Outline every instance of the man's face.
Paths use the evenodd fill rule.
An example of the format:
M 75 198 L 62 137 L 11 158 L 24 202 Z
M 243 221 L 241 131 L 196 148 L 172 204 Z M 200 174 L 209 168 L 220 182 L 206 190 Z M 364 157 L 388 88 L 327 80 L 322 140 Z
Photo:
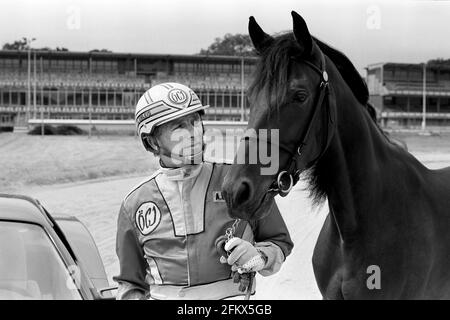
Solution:
M 191 155 L 192 156 L 199 153 L 203 150 L 203 129 L 200 115 L 197 112 L 171 121 L 162 125 L 158 129 L 158 133 L 156 138 L 161 149 L 164 149 L 165 153 L 170 153 L 172 158 L 177 159 Z

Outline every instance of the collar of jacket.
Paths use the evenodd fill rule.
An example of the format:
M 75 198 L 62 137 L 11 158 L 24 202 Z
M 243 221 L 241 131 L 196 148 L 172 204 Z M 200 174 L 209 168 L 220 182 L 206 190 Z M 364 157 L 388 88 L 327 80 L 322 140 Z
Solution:
M 198 164 L 192 165 L 186 165 L 182 167 L 175 168 L 161 167 L 160 169 L 163 174 L 170 180 L 178 181 L 190 179 L 196 177 L 200 172 L 203 165 L 203 162 Z

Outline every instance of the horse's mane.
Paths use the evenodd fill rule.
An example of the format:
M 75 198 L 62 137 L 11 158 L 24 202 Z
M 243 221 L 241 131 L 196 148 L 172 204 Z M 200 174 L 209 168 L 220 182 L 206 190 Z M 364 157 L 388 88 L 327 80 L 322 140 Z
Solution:
M 363 105 L 367 105 L 369 98 L 369 93 L 368 88 L 366 83 L 349 59 L 341 52 L 331 47 L 327 44 L 314 37 L 312 37 L 321 50 L 326 56 L 331 59 L 345 81 L 352 91 L 357 100 Z
M 366 109 L 374 123 L 379 127 L 377 120 L 377 115 L 374 107 L 369 101 L 369 91 L 366 83 L 354 66 L 350 59 L 341 52 L 329 46 L 329 45 L 314 37 L 313 38 L 314 40 L 324 54 L 332 61 L 347 84 L 350 88 L 356 98 Z

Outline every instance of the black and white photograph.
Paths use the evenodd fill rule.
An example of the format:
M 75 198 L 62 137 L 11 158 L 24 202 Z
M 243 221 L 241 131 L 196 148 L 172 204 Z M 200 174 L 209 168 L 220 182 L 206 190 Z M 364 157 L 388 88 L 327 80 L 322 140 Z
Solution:
M 177 300 L 168 315 L 201 318 L 241 315 L 276 316 L 275 300 L 450 300 L 450 0 L 278 0 L 0 0 L 0 300 L 152 300 Z M 223 300 L 223 306 L 202 304 L 201 300 Z

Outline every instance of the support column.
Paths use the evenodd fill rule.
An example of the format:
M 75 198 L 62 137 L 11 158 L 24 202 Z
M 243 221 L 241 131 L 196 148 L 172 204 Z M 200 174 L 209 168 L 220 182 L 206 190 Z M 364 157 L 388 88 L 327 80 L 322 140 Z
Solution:
M 91 112 L 92 114 L 92 91 L 90 87 L 89 90 L 89 100 L 88 104 L 89 112 L 89 133 L 88 137 L 90 138 L 91 137 L 92 125 L 91 121 L 92 117 Z
M 410 96 L 405 97 L 407 98 L 407 103 L 406 107 L 407 107 L 406 109 L 407 113 L 410 113 Z M 410 123 L 410 120 L 407 116 L 406 122 L 406 126 L 409 127 Z
M 33 117 L 35 120 L 36 116 L 36 96 L 37 76 L 36 67 L 36 52 L 34 52 L 34 65 L 33 69 L 34 73 L 33 86 Z

